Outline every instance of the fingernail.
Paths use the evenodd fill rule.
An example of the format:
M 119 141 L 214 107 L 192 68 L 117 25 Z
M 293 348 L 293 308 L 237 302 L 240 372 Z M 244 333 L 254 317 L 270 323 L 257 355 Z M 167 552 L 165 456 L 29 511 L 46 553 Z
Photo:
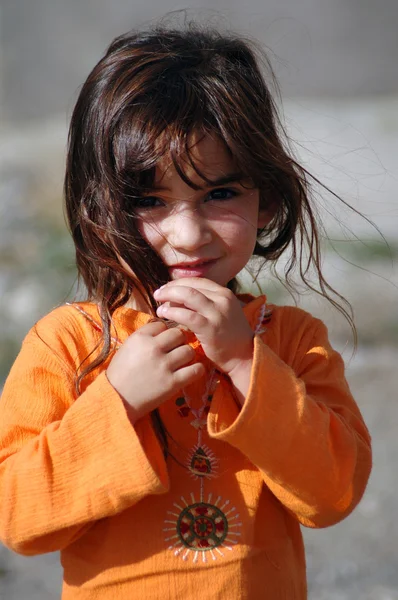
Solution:
M 167 284 L 164 284 L 154 291 L 154 296 L 158 294 L 158 292 L 164 288 Z

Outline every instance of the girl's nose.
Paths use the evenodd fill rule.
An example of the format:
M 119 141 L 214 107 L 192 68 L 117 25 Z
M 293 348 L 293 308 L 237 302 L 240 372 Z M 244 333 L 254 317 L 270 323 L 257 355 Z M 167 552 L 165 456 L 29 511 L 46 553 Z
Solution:
M 208 220 L 204 215 L 202 215 L 200 209 L 195 208 L 177 209 L 167 220 L 167 226 L 163 229 L 163 233 L 166 237 L 168 242 L 173 248 L 188 251 L 193 251 L 211 242 L 213 237 L 212 229 Z

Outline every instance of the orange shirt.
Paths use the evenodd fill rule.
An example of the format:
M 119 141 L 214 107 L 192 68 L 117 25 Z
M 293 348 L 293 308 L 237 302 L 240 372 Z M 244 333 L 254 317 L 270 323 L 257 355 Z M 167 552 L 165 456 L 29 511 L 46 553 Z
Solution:
M 340 521 L 355 507 L 364 492 L 371 466 L 370 437 L 345 380 L 343 360 L 330 346 L 324 324 L 295 307 L 274 307 L 265 332 L 255 336 L 254 360 L 249 391 L 242 409 L 238 407 L 227 379 L 221 377 L 214 390 L 207 389 L 208 376 L 161 405 L 160 415 L 172 437 L 170 448 L 173 457 L 165 458 L 148 416 L 131 425 L 119 395 L 105 378 L 106 363 L 85 378 L 78 398 L 73 385 L 77 368 L 101 339 L 97 307 L 89 303 L 59 307 L 36 324 L 28 334 L 5 385 L 0 404 L 0 539 L 10 548 L 27 556 L 60 549 L 64 569 L 63 600 L 117 600 L 134 598 L 148 600 L 245 599 L 250 600 L 304 600 L 306 596 L 305 559 L 300 525 L 322 528 Z M 123 307 L 115 312 L 113 335 L 121 341 L 149 320 L 148 315 Z M 253 329 L 263 316 L 264 296 L 250 300 L 243 310 Z M 198 352 L 198 360 L 203 360 L 209 373 L 211 364 Z

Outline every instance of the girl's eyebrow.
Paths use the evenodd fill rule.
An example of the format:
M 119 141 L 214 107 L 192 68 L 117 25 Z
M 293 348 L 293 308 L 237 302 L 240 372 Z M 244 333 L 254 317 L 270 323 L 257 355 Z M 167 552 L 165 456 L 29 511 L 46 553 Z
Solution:
M 217 187 L 231 183 L 241 182 L 245 177 L 241 172 L 236 172 L 238 173 L 233 173 L 225 175 L 214 180 L 202 187 L 196 185 L 195 188 L 200 190 L 207 189 L 213 187 Z M 173 191 L 167 187 L 153 185 L 150 190 L 157 191 L 169 191 L 167 192 Z

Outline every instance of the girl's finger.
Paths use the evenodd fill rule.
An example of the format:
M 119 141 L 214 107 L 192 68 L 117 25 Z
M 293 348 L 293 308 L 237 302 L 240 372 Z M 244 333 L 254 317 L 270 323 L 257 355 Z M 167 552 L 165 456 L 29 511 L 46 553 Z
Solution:
M 203 294 L 206 298 L 212 301 L 215 303 L 222 297 L 219 292 L 215 292 L 210 290 L 197 287 L 193 288 L 191 288 L 180 286 L 184 290 L 194 289 L 199 292 Z M 168 290 L 166 289 L 164 294 L 168 294 Z
M 182 278 L 175 280 L 169 282 L 159 289 L 163 289 L 176 286 L 181 286 L 192 287 L 198 289 L 212 291 L 221 294 L 225 294 L 228 289 L 210 280 L 205 278 L 193 277 L 189 277 L 185 278 Z
M 186 338 L 183 332 L 177 327 L 171 329 L 167 329 L 159 334 L 157 340 L 159 348 L 165 352 L 169 352 L 178 347 L 182 346 L 186 342 Z
M 150 321 L 137 330 L 135 333 L 139 333 L 148 335 L 154 337 L 167 330 L 167 325 L 159 319 L 155 319 Z
M 183 306 L 194 311 L 198 312 L 204 316 L 209 316 L 214 309 L 215 302 L 209 297 L 211 293 L 206 291 L 206 293 L 192 287 L 178 286 L 174 286 L 166 288 L 157 291 L 154 298 L 159 302 L 171 302 L 180 306 Z M 156 314 L 165 318 L 166 314 L 158 309 Z M 174 305 L 166 308 L 169 309 L 174 308 Z
M 197 380 L 201 377 L 205 375 L 206 371 L 205 366 L 201 363 L 197 362 L 182 368 L 176 370 L 173 374 L 173 380 L 176 387 L 181 388 L 185 387 L 191 383 Z
M 158 314 L 164 318 L 170 319 L 186 327 L 195 334 L 203 333 L 204 328 L 208 325 L 209 321 L 205 316 L 198 311 L 193 310 L 180 306 L 171 306 L 163 305 L 157 309 Z
M 167 363 L 172 371 L 175 371 L 181 367 L 186 366 L 194 360 L 195 356 L 195 352 L 193 348 L 189 345 L 185 345 L 174 349 L 168 353 L 167 358 Z

